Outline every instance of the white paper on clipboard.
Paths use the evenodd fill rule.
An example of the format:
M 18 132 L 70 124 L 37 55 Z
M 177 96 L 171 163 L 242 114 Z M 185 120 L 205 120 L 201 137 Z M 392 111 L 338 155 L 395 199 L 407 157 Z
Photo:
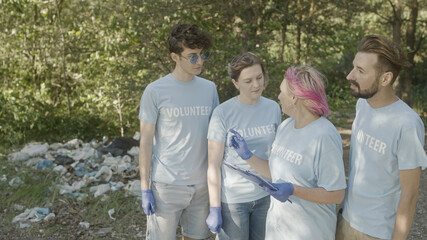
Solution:
M 223 164 L 233 170 L 239 174 L 243 177 L 249 180 L 262 188 L 266 187 L 270 189 L 271 190 L 276 191 L 279 190 L 275 187 L 269 182 L 260 177 L 259 176 L 252 173 L 248 170 L 243 169 L 235 165 L 228 163 L 225 161 L 224 160 Z

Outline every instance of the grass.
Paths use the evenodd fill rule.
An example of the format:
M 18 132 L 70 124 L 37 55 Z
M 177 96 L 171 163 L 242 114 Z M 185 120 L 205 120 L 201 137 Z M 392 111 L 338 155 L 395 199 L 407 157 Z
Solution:
M 20 166 L 15 166 L 7 162 L 5 158 L 1 160 L 3 168 L 0 171 L 1 176 L 5 175 L 8 179 L 5 181 L 0 183 L 0 186 L 6 194 L 0 200 L 1 205 L 9 207 L 13 204 L 20 204 L 26 206 L 43 204 L 49 196 L 53 197 L 52 201 L 54 201 L 56 194 L 52 194 L 51 186 L 54 184 L 56 176 L 51 172 L 46 172 L 42 171 L 41 174 L 35 173 L 30 169 Z M 10 186 L 9 183 L 12 179 L 18 177 L 22 180 L 22 184 Z
M 86 220 L 92 224 L 98 225 L 106 222 L 113 221 L 108 214 L 109 209 L 115 209 L 115 213 L 111 215 L 116 218 L 118 215 L 122 218 L 126 218 L 130 215 L 134 215 L 136 210 L 140 210 L 135 197 L 131 196 L 127 196 L 126 192 L 122 191 L 116 191 L 108 194 L 108 200 L 102 201 L 103 195 L 96 198 L 90 197 L 86 199 L 79 203 L 80 208 L 84 208 L 86 205 L 87 211 L 84 216 Z
M 0 198 L 0 225 L 2 225 L 2 229 L 0 229 L 0 235 L 11 234 L 19 239 L 46 238 L 61 239 L 70 237 L 74 239 L 76 234 L 83 239 L 101 239 L 105 238 L 122 239 L 134 239 L 139 232 L 145 232 L 145 217 L 142 213 L 139 200 L 123 189 L 113 192 L 109 192 L 96 198 L 89 191 L 90 185 L 82 189 L 80 193 L 87 193 L 88 197 L 78 200 L 74 197 L 67 195 L 59 195 L 59 188 L 55 187 L 60 183 L 60 177 L 50 169 L 40 169 L 25 167 L 22 163 L 16 164 L 7 161 L 6 155 L 0 156 L 0 177 L 6 175 L 7 181 L 0 181 L 0 189 L 2 189 L 2 194 Z M 26 209 L 35 207 L 47 207 L 56 215 L 55 218 L 47 222 L 43 221 L 36 223 L 32 223 L 30 228 L 20 229 L 18 223 L 12 223 L 12 219 Z M 98 236 L 97 231 L 101 228 L 112 228 L 112 233 L 107 234 L 107 236 Z M 8 182 L 15 177 L 20 177 L 23 183 L 16 186 L 10 186 Z M 90 228 L 86 229 L 78 225 L 81 222 L 90 222 Z M 115 213 L 112 215 L 116 220 L 111 219 L 108 214 L 108 210 L 115 208 Z M 25 207 L 21 210 L 17 210 L 13 207 L 16 203 Z

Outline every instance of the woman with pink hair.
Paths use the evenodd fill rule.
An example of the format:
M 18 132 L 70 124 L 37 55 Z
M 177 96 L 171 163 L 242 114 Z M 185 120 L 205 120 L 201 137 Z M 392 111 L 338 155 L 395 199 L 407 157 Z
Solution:
M 247 149 L 245 140 L 236 132 L 231 136 L 230 143 L 239 155 L 243 159 L 257 171 L 272 179 L 272 184 L 277 190 L 266 189 L 272 197 L 266 223 L 266 239 L 335 239 L 336 219 L 336 205 L 342 202 L 345 192 L 346 185 L 342 154 L 342 140 L 334 125 L 324 117 L 330 114 L 323 82 L 324 76 L 311 66 L 297 66 L 286 69 L 285 77 L 280 86 L 281 91 L 278 98 L 280 100 L 282 111 L 290 117 L 283 121 L 278 128 L 268 162 L 253 154 Z

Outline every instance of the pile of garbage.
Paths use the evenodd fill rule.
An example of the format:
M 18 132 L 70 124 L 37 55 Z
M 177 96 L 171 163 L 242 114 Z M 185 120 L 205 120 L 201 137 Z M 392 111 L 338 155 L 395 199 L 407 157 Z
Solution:
M 99 142 L 95 140 L 85 143 L 78 139 L 74 139 L 65 143 L 33 143 L 27 144 L 24 148 L 17 152 L 12 153 L 7 156 L 8 161 L 38 170 L 52 171 L 57 174 L 59 179 L 57 187 L 61 195 L 67 194 L 80 200 L 88 196 L 86 193 L 82 193 L 83 188 L 89 188 L 89 194 L 93 194 L 94 197 L 103 196 L 100 201 L 105 201 L 108 197 L 108 193 L 116 191 L 123 188 L 128 193 L 140 197 L 140 186 L 138 161 L 139 145 L 139 133 L 135 133 L 134 138 L 126 137 L 121 137 L 110 140 L 104 138 L 104 140 Z M 13 218 L 13 222 L 19 222 L 21 227 L 28 227 L 30 223 L 44 220 L 46 221 L 55 217 L 48 207 L 35 207 L 27 210 Z M 15 177 L 9 180 L 6 175 L 2 175 L 0 180 L 7 181 L 12 186 L 18 186 L 24 182 L 18 177 Z

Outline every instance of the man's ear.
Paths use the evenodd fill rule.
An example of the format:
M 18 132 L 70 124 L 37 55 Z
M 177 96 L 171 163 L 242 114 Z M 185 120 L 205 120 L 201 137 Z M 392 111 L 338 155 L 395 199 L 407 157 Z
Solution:
M 239 90 L 239 87 L 236 80 L 232 79 L 232 81 L 234 85 L 236 88 L 237 89 Z
M 177 61 L 179 56 L 175 53 L 173 51 L 171 54 L 170 52 L 170 57 L 171 55 L 172 60 L 176 62 Z
M 393 77 L 393 73 L 391 72 L 385 72 L 385 74 L 384 72 L 380 78 L 380 83 L 382 86 L 386 86 L 390 84 L 391 84 Z

